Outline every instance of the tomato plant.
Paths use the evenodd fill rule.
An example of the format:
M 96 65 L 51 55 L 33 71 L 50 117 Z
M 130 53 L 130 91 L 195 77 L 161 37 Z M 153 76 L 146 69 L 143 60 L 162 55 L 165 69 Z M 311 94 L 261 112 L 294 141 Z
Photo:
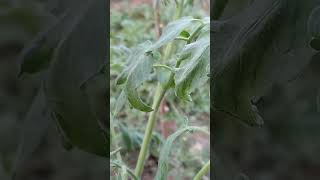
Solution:
M 122 70 L 117 76 L 116 81 L 116 88 L 121 90 L 111 114 L 111 141 L 116 143 L 113 150 L 110 155 L 116 159 L 111 161 L 111 165 L 115 167 L 119 167 L 121 171 L 118 176 L 127 179 L 126 174 L 130 175 L 135 179 L 140 179 L 144 168 L 146 160 L 151 150 L 151 142 L 153 141 L 158 117 L 159 109 L 162 101 L 169 92 L 173 92 L 182 102 L 192 103 L 192 93 L 201 86 L 208 85 L 210 65 L 210 21 L 209 17 L 202 17 L 182 16 L 187 7 L 193 4 L 188 1 L 180 0 L 173 3 L 168 1 L 164 1 L 165 7 L 175 6 L 175 11 L 174 15 L 163 29 L 161 35 L 154 42 L 147 40 L 130 48 L 125 48 L 125 57 L 126 61 L 124 65 L 117 63 L 111 65 L 111 68 L 118 68 Z M 131 170 L 127 164 L 123 161 L 120 148 L 116 141 L 118 125 L 117 120 L 120 110 L 128 103 L 130 107 L 143 113 L 148 113 L 148 118 L 144 134 L 141 138 L 142 142 L 137 162 L 136 161 L 135 170 Z M 190 132 L 199 131 L 208 135 L 210 134 L 206 128 L 194 126 L 189 126 L 186 121 L 178 130 L 168 137 L 161 147 L 157 171 L 155 179 L 167 179 L 170 161 L 169 157 L 174 141 L 185 133 Z M 146 84 L 151 85 L 152 103 L 142 95 L 141 89 L 143 89 Z M 209 170 L 210 164 L 209 160 L 194 178 L 199 179 L 206 175 Z M 160 1 L 155 1 L 155 12 L 160 5 Z M 160 13 L 155 13 L 156 18 Z M 126 138 L 130 132 L 126 132 Z M 160 28 L 159 23 L 156 27 Z

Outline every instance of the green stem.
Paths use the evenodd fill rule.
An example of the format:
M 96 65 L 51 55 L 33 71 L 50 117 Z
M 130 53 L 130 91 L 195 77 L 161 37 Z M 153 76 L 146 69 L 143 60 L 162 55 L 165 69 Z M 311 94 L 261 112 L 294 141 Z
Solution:
M 175 73 L 176 70 L 173 68 L 166 65 L 160 64 L 154 64 L 156 65 L 152 65 L 154 66 L 152 67 L 163 68 L 171 72 Z
M 171 71 L 170 76 L 168 81 L 164 86 L 160 85 L 159 84 L 155 94 L 155 98 L 153 102 L 152 108 L 154 109 L 151 113 L 148 119 L 147 127 L 144 135 L 143 144 L 142 144 L 138 159 L 135 171 L 135 175 L 138 177 L 142 177 L 141 176 L 146 158 L 147 157 L 148 149 L 152 136 L 153 131 L 155 124 L 158 110 L 162 100 L 166 92 L 171 86 L 174 82 L 174 77 L 175 73 Z M 184 59 L 179 59 L 176 64 L 175 68 L 179 68 L 180 65 L 183 60 Z M 193 38 L 189 38 L 192 40 L 187 43 L 191 43 Z
M 202 180 L 203 177 L 207 174 L 208 174 L 208 173 L 210 169 L 210 159 L 201 169 L 196 175 L 193 180 Z
M 190 39 L 183 37 L 179 37 L 175 38 L 175 40 L 179 40 L 186 41 L 186 42 Z
M 176 12 L 174 18 L 174 20 L 176 20 L 180 18 L 181 18 L 183 12 L 184 4 L 184 0 L 181 0 L 177 5 Z M 164 59 L 167 60 L 168 60 L 172 53 L 173 47 L 173 43 L 168 43 L 168 44 L 165 49 L 164 54 Z
M 114 142 L 115 148 L 118 149 L 119 147 L 118 142 L 115 141 L 116 134 L 115 130 L 115 126 L 114 123 L 115 125 L 114 121 L 115 117 L 114 115 L 112 118 L 113 123 L 111 125 L 111 132 L 112 142 Z M 122 161 L 122 159 L 120 151 L 117 151 L 116 153 L 117 161 L 118 159 L 121 163 Z
M 182 16 L 184 5 L 184 0 L 181 0 L 177 5 L 176 13 L 174 18 L 175 20 L 180 18 Z
M 190 36 L 188 39 L 187 43 L 190 44 L 199 34 L 202 29 L 205 25 L 203 24 L 201 24 Z
M 148 152 L 148 148 L 151 141 L 153 131 L 157 117 L 158 110 L 162 100 L 166 92 L 170 87 L 174 80 L 174 74 L 175 73 L 171 72 L 170 77 L 167 83 L 163 86 L 159 84 L 157 89 L 156 92 L 152 107 L 154 109 L 151 113 L 148 119 L 148 121 L 142 145 L 139 154 L 138 160 L 136 165 L 135 174 L 136 176 L 140 178 L 141 177 L 144 166 L 145 161 L 147 157 Z M 184 5 L 184 0 L 182 0 L 177 4 L 177 8 L 175 16 L 175 20 L 180 18 L 182 16 Z M 173 48 L 173 44 L 169 43 L 166 47 L 164 54 L 164 59 L 167 60 L 171 55 Z M 177 61 L 176 68 L 179 67 L 181 62 Z
M 145 161 L 147 157 L 148 152 L 148 148 L 151 140 L 153 131 L 157 117 L 157 113 L 159 109 L 162 99 L 163 99 L 166 92 L 171 86 L 174 81 L 174 73 L 170 72 L 170 76 L 168 81 L 164 86 L 159 84 L 155 94 L 155 98 L 153 102 L 152 108 L 155 110 L 151 112 L 151 113 L 148 119 L 146 130 L 144 135 L 143 144 L 142 144 L 137 163 L 135 171 L 135 175 L 138 177 L 141 177 Z M 181 60 L 178 60 L 176 65 L 175 68 L 179 67 L 181 63 Z
M 128 167 L 126 166 L 124 166 L 129 174 L 130 176 L 131 174 L 131 177 L 135 180 L 140 180 L 140 178 L 136 177 L 132 170 Z M 118 168 L 122 168 L 123 166 L 122 162 L 112 161 L 111 159 L 110 163 L 111 165 Z
M 142 177 L 141 176 L 146 158 L 147 157 L 148 149 L 150 142 L 152 137 L 153 129 L 155 125 L 157 113 L 159 109 L 160 104 L 164 96 L 167 89 L 166 89 L 160 85 L 159 86 L 157 89 L 155 97 L 152 108 L 155 110 L 153 111 L 152 111 L 149 117 L 145 133 L 144 135 L 143 144 L 142 144 L 138 159 L 135 171 L 135 175 L 138 177 Z
M 122 147 L 120 147 L 110 153 L 110 156 L 112 156 L 117 153 L 121 150 L 122 150 Z

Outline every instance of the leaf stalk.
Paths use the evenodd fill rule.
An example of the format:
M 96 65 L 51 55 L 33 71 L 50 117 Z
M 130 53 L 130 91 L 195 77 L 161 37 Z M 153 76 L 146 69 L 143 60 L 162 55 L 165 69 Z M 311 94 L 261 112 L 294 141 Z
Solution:
M 208 173 L 210 170 L 210 159 L 200 170 L 196 175 L 193 180 L 202 180 L 203 177 L 207 174 L 208 174 Z

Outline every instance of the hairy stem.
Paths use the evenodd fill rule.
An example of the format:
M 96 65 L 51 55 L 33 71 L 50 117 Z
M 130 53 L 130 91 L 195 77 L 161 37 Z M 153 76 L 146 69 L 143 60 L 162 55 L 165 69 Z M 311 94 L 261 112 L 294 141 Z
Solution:
M 114 123 L 112 123 L 111 126 L 111 134 L 112 142 L 114 142 L 116 150 L 117 149 L 118 149 L 120 148 L 118 144 L 118 142 L 116 142 L 114 138 L 116 137 L 116 135 Z M 116 151 L 116 156 L 118 161 L 122 162 L 122 159 L 120 151 Z M 112 119 L 114 122 L 114 117 Z
M 208 174 L 208 173 L 210 170 L 210 159 L 201 169 L 196 175 L 193 180 L 202 180 L 203 177 L 207 174 Z
M 149 116 L 147 125 L 146 130 L 144 135 L 143 144 L 142 144 L 137 163 L 135 171 L 135 175 L 140 178 L 143 170 L 144 164 L 148 154 L 148 148 L 151 141 L 153 130 L 157 119 L 157 115 L 162 99 L 163 99 L 166 92 L 171 86 L 174 81 L 174 73 L 172 72 L 171 71 L 170 76 L 168 81 L 164 86 L 159 84 L 155 94 L 155 98 L 153 102 L 152 108 L 154 109 Z M 176 65 L 175 68 L 179 67 L 181 63 L 181 60 L 178 60 Z
M 148 149 L 152 136 L 153 131 L 156 121 L 157 113 L 159 109 L 160 104 L 165 94 L 166 90 L 165 88 L 160 85 L 159 85 L 158 89 L 157 89 L 154 101 L 152 107 L 155 110 L 153 111 L 152 111 L 149 117 L 145 133 L 144 135 L 143 144 L 142 144 L 138 159 L 135 171 L 135 175 L 138 177 L 142 177 L 141 176 L 146 158 L 148 153 Z
M 168 81 L 164 86 L 159 84 L 155 94 L 155 96 L 152 107 L 155 110 L 151 112 L 151 113 L 148 119 L 148 121 L 142 145 L 139 154 L 138 160 L 136 165 L 135 174 L 137 177 L 141 177 L 143 170 L 145 161 L 147 157 L 148 153 L 148 148 L 151 141 L 153 130 L 156 122 L 157 116 L 158 111 L 162 100 L 166 92 L 170 87 L 174 80 L 174 74 L 175 73 L 171 72 L 170 77 Z M 183 10 L 184 6 L 184 0 L 181 0 L 177 5 L 177 11 L 176 9 L 175 19 L 179 19 L 182 15 Z M 164 55 L 164 59 L 167 60 L 171 55 L 173 47 L 173 43 L 169 43 L 166 47 Z M 180 66 L 181 61 L 177 61 L 176 68 Z

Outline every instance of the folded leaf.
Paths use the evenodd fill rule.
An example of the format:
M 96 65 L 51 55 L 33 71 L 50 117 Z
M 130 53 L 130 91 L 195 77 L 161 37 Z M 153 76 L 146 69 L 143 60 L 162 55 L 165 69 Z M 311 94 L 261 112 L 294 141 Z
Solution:
M 125 87 L 125 91 L 127 95 L 129 103 L 135 108 L 142 111 L 147 112 L 153 111 L 153 109 L 141 100 L 138 93 L 137 89 L 144 81 L 148 79 L 148 74 L 149 76 L 152 70 L 152 66 L 154 62 L 152 55 L 141 54 L 138 58 L 137 56 L 136 62 L 131 68 L 130 72 L 129 72 L 127 81 Z
M 132 50 L 128 58 L 126 66 L 117 79 L 117 85 L 124 84 L 124 91 L 130 104 L 132 107 L 141 111 L 148 112 L 153 111 L 153 109 L 141 100 L 139 96 L 138 89 L 144 81 L 148 79 L 152 70 L 155 59 L 160 58 L 156 54 L 156 52 L 146 52 L 152 44 L 149 40 L 137 46 L 137 47 Z
M 185 64 L 179 69 L 175 75 L 175 92 L 178 97 L 184 100 L 191 101 L 190 92 L 208 80 L 207 74 L 209 73 L 207 68 L 210 63 L 210 39 L 209 34 L 200 39 L 186 46 L 182 52 L 180 56 L 186 56 L 187 54 L 191 54 L 189 58 Z

